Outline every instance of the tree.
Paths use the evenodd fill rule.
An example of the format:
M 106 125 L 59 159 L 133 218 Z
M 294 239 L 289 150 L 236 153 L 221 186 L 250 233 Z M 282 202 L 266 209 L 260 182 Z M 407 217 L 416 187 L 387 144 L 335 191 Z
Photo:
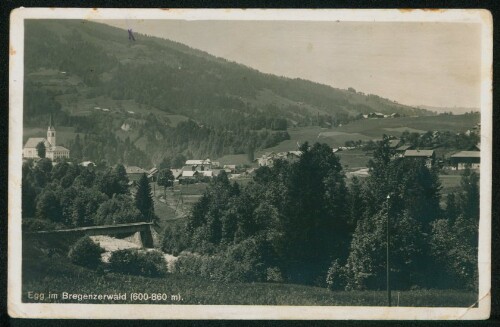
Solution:
M 63 221 L 62 211 L 59 200 L 57 196 L 54 192 L 49 189 L 46 189 L 41 193 L 37 202 L 36 209 L 36 217 L 39 219 L 43 219 L 50 220 L 57 223 Z
M 159 174 L 158 175 L 158 182 L 157 180 L 158 185 L 163 186 L 164 188 L 164 196 L 166 200 L 166 188 L 172 186 L 175 178 L 174 178 L 173 174 L 169 168 L 167 166 L 167 168 L 160 170 Z
M 79 133 L 77 134 L 73 143 L 71 143 L 71 147 L 70 148 L 71 152 L 71 156 L 76 159 L 78 159 L 78 160 L 82 158 L 82 146 Z
M 101 203 L 97 211 L 94 219 L 96 225 L 108 225 L 128 223 L 140 222 L 142 217 L 141 213 L 134 205 L 128 195 L 114 195 L 113 198 Z
M 384 289 L 386 285 L 386 230 L 388 214 L 391 215 L 390 219 L 391 239 L 389 247 L 391 255 L 391 282 L 394 288 L 406 289 L 421 282 L 421 271 L 426 265 L 422 265 L 421 256 L 423 249 L 420 224 L 406 212 L 395 216 L 391 209 L 385 208 L 374 216 L 365 218 L 359 221 L 352 240 L 350 251 L 346 266 L 346 289 Z
M 432 224 L 432 230 L 430 246 L 432 255 L 437 263 L 437 271 L 442 277 L 443 284 L 452 287 L 458 287 L 477 288 L 478 276 L 477 263 L 479 216 L 479 175 L 467 168 L 463 173 L 461 183 L 462 191 L 457 194 L 450 194 L 447 199 L 446 215 L 444 219 L 439 219 Z M 456 203 L 455 199 L 459 199 L 459 203 Z
M 150 222 L 154 220 L 155 215 L 154 214 L 154 202 L 150 185 L 147 177 L 145 173 L 141 177 L 138 182 L 137 191 L 135 195 L 135 203 L 136 207 L 139 211 L 145 220 Z
M 434 274 L 435 278 L 439 280 L 439 286 L 443 287 L 477 289 L 478 275 L 477 267 L 478 261 L 477 253 L 478 249 L 478 221 L 468 219 L 461 215 L 452 220 L 448 219 L 440 219 L 434 222 L 430 242 L 431 253 L 437 264 Z
M 107 198 L 105 195 L 94 189 L 82 188 L 78 190 L 75 198 L 70 209 L 70 218 L 71 224 L 75 227 L 87 226 L 91 226 L 95 224 L 95 214 L 99 207 Z
M 164 157 L 163 158 L 159 165 L 158 164 L 158 169 L 161 170 L 170 168 L 171 162 L 170 158 Z M 184 164 L 184 163 L 185 162 L 181 163 Z
M 362 184 L 359 178 L 354 175 L 351 180 L 351 183 L 349 188 L 347 206 L 348 204 L 348 208 L 349 222 L 355 229 L 357 222 L 363 218 L 365 211 L 365 205 L 363 196 L 364 194 L 364 189 Z
M 347 217 L 346 213 L 345 196 L 346 191 L 345 179 L 339 159 L 328 145 L 316 143 L 311 147 L 306 143 L 300 147 L 302 154 L 299 160 L 291 165 L 289 179 L 286 183 L 288 190 L 286 205 L 282 206 L 283 210 L 284 241 L 286 245 L 285 255 L 288 259 L 284 270 L 290 279 L 300 282 L 310 283 L 326 272 L 333 256 L 338 257 L 346 256 L 348 243 L 342 246 L 346 240 L 342 235 L 346 230 Z
M 32 161 L 27 163 L 23 164 L 22 171 L 22 218 L 29 217 L 34 217 L 36 210 L 36 200 L 37 192 L 33 178 L 32 171 Z
M 41 158 L 45 158 L 46 154 L 46 148 L 44 142 L 39 142 L 36 147 L 37 153 L 37 155 Z
M 128 186 L 129 180 L 126 171 L 125 167 L 121 164 L 117 164 L 114 169 L 114 174 L 116 179 L 115 184 L 116 182 L 116 193 L 121 194 L 126 194 L 128 191 Z
M 462 174 L 461 183 L 462 191 L 459 197 L 461 204 L 461 209 L 464 217 L 473 220 L 479 219 L 479 175 L 475 172 L 470 169 L 471 168 L 466 168 Z

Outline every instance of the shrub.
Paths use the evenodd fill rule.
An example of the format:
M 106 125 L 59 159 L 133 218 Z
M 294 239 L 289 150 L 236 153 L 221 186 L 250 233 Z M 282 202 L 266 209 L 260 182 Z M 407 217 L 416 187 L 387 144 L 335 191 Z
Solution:
M 110 268 L 113 271 L 120 273 L 134 275 L 139 275 L 149 277 L 160 277 L 165 275 L 167 271 L 167 265 L 162 253 L 159 251 L 140 251 L 136 249 L 126 249 L 113 252 L 109 260 Z
M 177 224 L 172 226 L 168 226 L 164 229 L 162 237 L 162 249 L 165 253 L 169 253 L 177 257 L 181 252 L 187 248 L 188 240 L 186 236 L 187 235 L 186 228 L 181 225 Z
M 77 241 L 70 249 L 68 253 L 68 259 L 75 264 L 86 267 L 91 268 L 95 268 L 100 265 L 101 261 L 101 255 L 104 251 L 99 244 L 91 240 L 88 236 L 84 236 Z
M 192 254 L 184 254 L 179 257 L 175 264 L 173 271 L 180 274 L 185 275 L 200 275 L 201 270 L 202 260 L 201 256 Z
M 332 264 L 328 270 L 326 279 L 327 287 L 330 290 L 341 290 L 345 289 L 346 283 L 346 271 L 345 267 L 341 266 L 338 260 L 335 260 Z
M 267 267 L 267 272 L 266 281 L 270 282 L 281 283 L 284 281 L 281 271 L 278 267 L 269 267 L 268 269 Z
M 54 230 L 59 229 L 65 227 L 61 224 L 60 224 L 47 220 L 43 219 L 29 218 L 23 218 L 22 223 L 23 232 L 24 231 L 41 231 Z
M 266 243 L 257 238 L 249 238 L 238 244 L 229 248 L 225 254 L 224 269 L 226 272 L 225 277 L 226 281 L 250 282 L 255 281 L 265 281 L 267 272 L 266 259 Z
M 250 238 L 240 243 L 234 245 L 215 255 L 205 255 L 187 254 L 181 255 L 175 263 L 174 272 L 186 275 L 194 275 L 216 281 L 233 282 L 259 282 L 263 281 L 282 282 L 281 273 L 278 268 L 269 268 L 267 252 L 269 245 L 262 240 L 255 238 Z

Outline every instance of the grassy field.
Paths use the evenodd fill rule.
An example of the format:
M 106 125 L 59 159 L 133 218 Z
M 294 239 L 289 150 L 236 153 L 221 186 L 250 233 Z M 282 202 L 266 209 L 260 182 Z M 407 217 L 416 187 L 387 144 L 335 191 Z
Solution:
M 93 271 L 70 264 L 64 256 L 48 258 L 38 250 L 34 250 L 23 259 L 23 277 L 22 298 L 24 302 L 38 302 L 28 298 L 28 292 L 45 293 L 45 299 L 40 302 L 77 303 L 130 303 L 179 304 L 286 305 L 308 305 L 331 306 L 343 305 L 360 306 L 384 306 L 386 302 L 386 291 L 340 291 L 332 292 L 324 288 L 290 284 L 250 283 L 218 283 L 195 277 L 170 274 L 162 278 L 148 278 Z M 396 305 L 399 292 L 399 306 L 431 306 L 464 307 L 472 305 L 477 299 L 477 293 L 457 290 L 419 290 L 415 291 L 393 291 L 394 306 Z M 61 299 L 61 292 L 81 294 L 93 293 L 98 294 L 127 293 L 127 300 L 85 300 L 81 302 Z M 168 295 L 168 299 L 160 301 L 132 301 L 129 294 L 136 293 L 163 293 Z M 48 299 L 47 293 L 59 294 L 58 299 Z M 180 295 L 181 300 L 172 299 L 170 295 Z
M 208 185 L 207 183 L 202 183 L 187 185 L 175 185 L 173 191 L 170 187 L 165 192 L 163 187 L 156 185 L 156 183 L 152 183 L 152 188 L 154 192 L 155 204 L 155 213 L 158 217 L 160 227 L 162 228 L 169 224 L 185 217 L 201 196 Z
M 344 170 L 349 171 L 356 170 L 360 168 L 367 167 L 368 161 L 372 158 L 371 154 L 359 149 L 355 149 L 353 150 L 342 151 L 335 153 L 339 158 Z
M 406 117 L 382 119 L 367 119 L 355 121 L 338 128 L 335 130 L 348 133 L 360 133 L 367 136 L 381 138 L 384 133 L 398 136 L 407 129 L 411 132 L 428 131 L 432 131 L 437 130 L 441 131 L 464 132 L 469 129 L 473 128 L 475 124 L 479 122 L 479 115 L 454 115 L 450 116 L 440 115 L 438 116 Z
M 290 140 L 286 140 L 273 147 L 256 152 L 256 157 L 272 151 L 277 152 L 297 150 L 297 143 L 301 144 L 307 141 L 312 144 L 316 142 L 325 143 L 333 147 L 344 146 L 346 141 L 357 141 L 380 140 L 384 134 L 396 136 L 400 136 L 405 131 L 421 133 L 437 130 L 441 131 L 464 132 L 469 129 L 473 128 L 475 124 L 479 122 L 479 115 L 459 115 L 455 116 L 437 116 L 407 117 L 380 119 L 368 119 L 358 120 L 342 126 L 330 129 L 316 126 L 288 128 L 288 132 L 290 136 Z M 229 163 L 230 160 L 246 163 L 246 155 L 238 155 L 236 156 L 227 156 L 223 158 Z M 360 165 L 359 162 L 352 167 Z

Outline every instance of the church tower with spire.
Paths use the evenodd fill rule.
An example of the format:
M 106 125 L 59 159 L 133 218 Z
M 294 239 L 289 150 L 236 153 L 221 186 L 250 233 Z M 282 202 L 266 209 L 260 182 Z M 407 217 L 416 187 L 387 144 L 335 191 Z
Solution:
M 47 140 L 50 144 L 51 148 L 55 148 L 56 146 L 56 132 L 52 122 L 52 115 L 50 115 L 49 126 L 48 125 L 47 136 Z

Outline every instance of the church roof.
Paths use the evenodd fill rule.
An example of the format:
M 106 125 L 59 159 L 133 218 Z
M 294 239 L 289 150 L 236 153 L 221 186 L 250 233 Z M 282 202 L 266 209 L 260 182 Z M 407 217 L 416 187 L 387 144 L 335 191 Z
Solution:
M 29 138 L 26 143 L 24 147 L 25 148 L 36 148 L 36 147 L 40 142 L 44 142 L 45 146 L 49 148 L 50 144 L 45 138 Z

